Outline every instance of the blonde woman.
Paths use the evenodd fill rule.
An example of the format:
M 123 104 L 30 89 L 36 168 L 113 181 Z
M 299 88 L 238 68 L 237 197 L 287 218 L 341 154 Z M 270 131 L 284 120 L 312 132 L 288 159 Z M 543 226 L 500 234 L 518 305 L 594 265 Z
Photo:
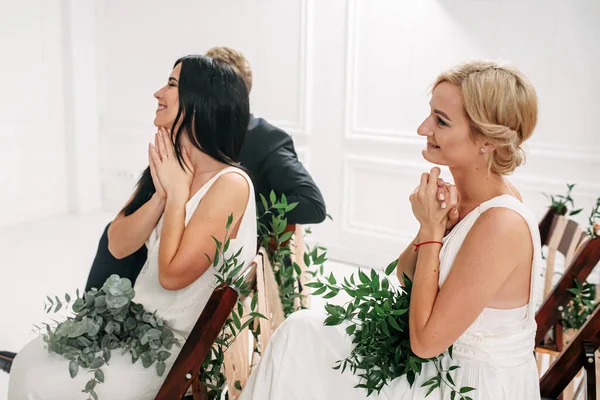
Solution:
M 461 367 L 452 373 L 457 388 L 468 386 L 477 390 L 467 394 L 474 399 L 497 400 L 534 400 L 540 398 L 537 370 L 533 354 L 536 327 L 534 311 L 533 290 L 536 273 L 535 261 L 540 252 L 540 243 L 536 220 L 522 203 L 518 191 L 504 178 L 525 161 L 520 145 L 531 136 L 537 121 L 537 97 L 531 82 L 517 69 L 494 62 L 477 61 L 464 63 L 439 75 L 433 86 L 430 113 L 417 130 L 424 141 L 423 157 L 431 163 L 448 166 L 456 184 L 449 187 L 442 202 L 438 196 L 439 167 L 422 174 L 419 185 L 410 196 L 412 211 L 421 225 L 415 240 L 399 257 L 397 274 L 407 273 L 414 280 L 409 317 L 411 346 L 414 353 L 423 358 L 437 357 L 453 345 L 453 361 L 446 357 L 443 364 L 446 369 L 450 363 Z M 353 387 L 360 382 L 349 370 L 343 373 L 332 368 L 336 361 L 348 357 L 353 346 L 343 327 L 326 327 L 318 314 L 302 311 L 292 315 L 275 333 L 247 384 L 241 398 L 247 400 L 363 399 L 367 391 Z M 404 376 L 392 381 L 373 399 L 424 399 L 429 387 L 421 387 L 425 380 L 438 375 L 433 363 L 427 363 L 412 388 Z M 427 399 L 451 399 L 451 390 L 441 385 Z M 455 223 L 448 235 L 446 225 Z M 415 253 L 413 244 L 423 243 Z

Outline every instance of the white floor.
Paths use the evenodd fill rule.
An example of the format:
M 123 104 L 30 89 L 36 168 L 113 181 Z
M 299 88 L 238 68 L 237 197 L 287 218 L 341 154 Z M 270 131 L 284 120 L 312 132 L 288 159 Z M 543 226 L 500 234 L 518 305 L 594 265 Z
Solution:
M 112 214 L 95 214 L 86 216 L 63 216 L 0 229 L 0 350 L 17 351 L 36 336 L 32 325 L 50 320 L 44 310 L 43 304 L 47 295 L 63 295 L 67 292 L 74 295 L 76 288 L 83 289 L 96 249 L 99 238 L 105 226 L 112 218 Z M 333 272 L 338 278 L 348 275 L 356 269 L 329 260 L 326 264 L 326 269 Z M 0 371 L 0 400 L 5 400 L 9 375 Z M 321 297 L 312 299 L 312 308 L 323 307 L 324 301 Z M 337 297 L 335 302 L 341 302 L 343 298 Z
M 113 217 L 107 213 L 79 217 L 69 216 L 57 217 L 0 229 L 0 325 L 0 350 L 17 351 L 36 335 L 33 331 L 33 325 L 49 320 L 43 306 L 46 295 L 63 295 L 67 292 L 75 294 L 76 288 L 83 288 L 96 250 L 98 240 L 106 223 Z M 0 371 L 0 400 L 5 400 L 8 383 L 8 375 Z

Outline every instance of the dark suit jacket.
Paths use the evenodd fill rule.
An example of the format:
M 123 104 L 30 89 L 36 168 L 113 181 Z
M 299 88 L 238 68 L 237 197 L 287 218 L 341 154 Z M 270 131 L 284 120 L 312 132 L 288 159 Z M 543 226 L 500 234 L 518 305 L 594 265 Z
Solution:
M 249 172 L 254 184 L 256 196 L 257 212 L 262 215 L 264 211 L 260 197 L 261 192 L 268 200 L 271 189 L 279 196 L 285 194 L 289 203 L 298 202 L 297 207 L 287 214 L 288 224 L 300 224 L 321 223 L 326 217 L 325 204 L 321 193 L 310 175 L 298 160 L 292 139 L 286 132 L 270 124 L 263 119 L 251 116 L 245 143 L 240 156 L 240 162 Z M 93 287 L 100 288 L 111 274 L 116 274 L 122 277 L 126 277 L 134 283 L 146 260 L 148 250 L 144 246 L 131 255 L 122 259 L 115 259 L 108 249 L 108 227 L 107 225 L 100 240 L 96 255 L 91 268 L 86 285 L 86 292 Z
M 240 156 L 240 163 L 249 170 L 254 184 L 258 214 L 262 214 L 264 210 L 259 195 L 263 194 L 267 200 L 272 189 L 280 197 L 282 193 L 286 195 L 288 203 L 298 202 L 297 207 L 286 215 L 289 224 L 307 224 L 324 222 L 326 215 L 326 210 L 324 200 L 320 191 L 310 175 L 298 159 L 292 138 L 284 131 L 270 124 L 262 118 L 256 118 L 252 116 L 250 121 L 245 143 Z

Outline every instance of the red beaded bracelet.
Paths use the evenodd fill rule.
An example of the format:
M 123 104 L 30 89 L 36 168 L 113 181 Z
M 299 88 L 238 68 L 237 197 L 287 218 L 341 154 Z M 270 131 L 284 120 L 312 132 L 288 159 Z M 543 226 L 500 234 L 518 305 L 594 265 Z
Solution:
M 443 246 L 443 242 L 437 241 L 425 241 L 427 242 L 417 243 L 419 244 L 414 244 L 415 248 L 414 251 L 416 252 L 420 246 L 427 244 L 439 244 Z

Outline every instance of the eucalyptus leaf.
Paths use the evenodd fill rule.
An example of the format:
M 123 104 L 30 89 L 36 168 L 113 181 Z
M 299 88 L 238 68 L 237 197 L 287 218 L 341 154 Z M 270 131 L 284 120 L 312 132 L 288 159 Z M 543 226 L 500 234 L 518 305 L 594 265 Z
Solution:
M 93 369 L 99 368 L 104 365 L 104 359 L 100 357 L 98 357 L 94 359 L 90 365 L 90 368 Z
M 166 369 L 166 365 L 164 361 L 160 361 L 156 363 L 156 368 L 158 376 L 162 377 Z
M 105 379 L 103 371 L 101 369 L 97 369 L 95 372 L 95 379 L 101 383 L 104 383 L 104 379 Z
M 56 307 L 54 311 L 56 313 L 61 309 L 62 309 L 63 304 L 62 303 L 58 297 L 59 296 L 55 296 L 56 300 Z
M 93 390 L 96 385 L 96 382 L 93 378 L 86 383 L 85 390 L 89 391 Z
M 69 371 L 71 378 L 74 378 L 77 374 L 79 370 L 79 366 L 76 362 L 72 361 L 69 364 Z

